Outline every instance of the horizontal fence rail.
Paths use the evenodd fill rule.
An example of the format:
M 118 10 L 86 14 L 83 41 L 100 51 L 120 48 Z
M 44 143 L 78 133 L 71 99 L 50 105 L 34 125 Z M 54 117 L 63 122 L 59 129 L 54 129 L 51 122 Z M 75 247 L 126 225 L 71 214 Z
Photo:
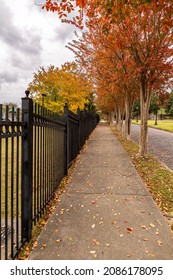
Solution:
M 99 121 L 99 116 L 95 113 L 86 111 L 82 111 L 78 108 L 77 115 L 69 110 L 65 103 L 63 116 L 56 114 L 37 104 L 33 103 L 32 99 L 28 97 L 30 92 L 26 91 L 26 97 L 22 99 L 22 110 L 0 105 L 0 232 L 1 236 L 0 243 L 0 259 L 15 259 L 23 245 L 31 239 L 32 231 L 33 227 L 44 213 L 46 207 L 54 195 L 63 177 L 68 174 L 68 169 L 76 158 L 80 150 L 91 133 Z

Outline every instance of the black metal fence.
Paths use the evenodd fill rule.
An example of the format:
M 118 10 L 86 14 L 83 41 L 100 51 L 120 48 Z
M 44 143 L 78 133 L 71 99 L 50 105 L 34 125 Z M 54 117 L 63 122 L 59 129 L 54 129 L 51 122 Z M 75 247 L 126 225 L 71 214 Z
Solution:
M 34 103 L 28 96 L 28 91 L 27 96 L 22 99 L 22 109 L 16 111 L 12 108 L 9 115 L 9 107 L 0 105 L 0 236 L 0 259 L 14 259 L 17 255 L 24 244 L 31 239 L 33 225 L 40 219 L 47 205 L 55 193 L 62 178 L 68 173 L 68 169 L 77 156 L 85 141 L 96 126 L 99 120 L 98 114 L 78 110 L 77 115 L 70 111 L 66 104 L 64 108 L 64 115 L 60 116 Z

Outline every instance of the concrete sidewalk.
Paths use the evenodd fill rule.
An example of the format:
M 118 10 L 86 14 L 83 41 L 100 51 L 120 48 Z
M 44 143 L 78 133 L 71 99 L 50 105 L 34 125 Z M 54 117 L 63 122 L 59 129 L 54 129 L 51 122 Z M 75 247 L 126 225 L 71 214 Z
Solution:
M 54 213 L 48 221 L 38 239 L 38 246 L 30 253 L 29 260 L 51 259 L 58 260 L 68 259 L 69 260 L 82 260 L 95 259 L 104 260 L 139 259 L 143 260 L 148 259 L 173 259 L 173 240 L 166 220 L 153 200 L 151 195 L 137 173 L 128 156 L 109 128 L 103 122 L 97 126 L 87 146 L 82 153 L 70 180 L 65 192 L 61 196 L 61 200 Z M 41 245 L 46 243 L 46 248 Z

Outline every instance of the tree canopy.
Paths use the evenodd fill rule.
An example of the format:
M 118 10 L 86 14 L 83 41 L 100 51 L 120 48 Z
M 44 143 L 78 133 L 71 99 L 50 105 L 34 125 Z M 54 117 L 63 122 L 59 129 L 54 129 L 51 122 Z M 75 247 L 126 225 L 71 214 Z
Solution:
M 121 123 L 125 114 L 126 132 L 127 139 L 130 134 L 130 123 L 132 107 L 135 98 L 140 99 L 141 119 L 140 150 L 141 155 L 145 155 L 147 151 L 147 126 L 148 114 L 152 95 L 166 91 L 172 84 L 173 66 L 173 0 L 119 0 L 115 1 L 111 0 L 70 0 L 53 1 L 47 0 L 45 7 L 46 9 L 57 13 L 60 19 L 65 22 L 74 24 L 83 30 L 82 36 L 69 44 L 69 48 L 75 53 L 76 59 L 80 66 L 84 67 L 86 72 L 89 73 L 90 77 L 97 88 L 97 103 L 111 111 L 113 107 L 116 113 L 116 117 L 117 123 Z M 69 15 L 74 12 L 74 17 L 71 19 Z
M 70 110 L 77 112 L 78 105 L 82 110 L 88 104 L 92 96 L 93 92 L 92 86 L 90 82 L 86 78 L 84 74 L 79 73 L 76 63 L 65 63 L 60 69 L 55 67 L 51 65 L 46 69 L 42 66 L 38 71 L 34 73 L 33 81 L 29 85 L 29 89 L 34 99 L 42 105 L 42 96 L 44 93 L 44 106 L 52 111 L 57 112 L 62 114 L 64 109 L 64 104 L 67 103 Z

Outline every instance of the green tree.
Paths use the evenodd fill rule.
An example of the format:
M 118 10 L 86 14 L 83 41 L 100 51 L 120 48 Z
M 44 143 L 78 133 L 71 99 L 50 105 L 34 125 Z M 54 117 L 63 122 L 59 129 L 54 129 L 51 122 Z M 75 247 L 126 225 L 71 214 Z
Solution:
M 165 112 L 168 114 L 169 114 L 173 115 L 173 90 L 169 95 L 169 96 L 166 102 L 165 108 Z

